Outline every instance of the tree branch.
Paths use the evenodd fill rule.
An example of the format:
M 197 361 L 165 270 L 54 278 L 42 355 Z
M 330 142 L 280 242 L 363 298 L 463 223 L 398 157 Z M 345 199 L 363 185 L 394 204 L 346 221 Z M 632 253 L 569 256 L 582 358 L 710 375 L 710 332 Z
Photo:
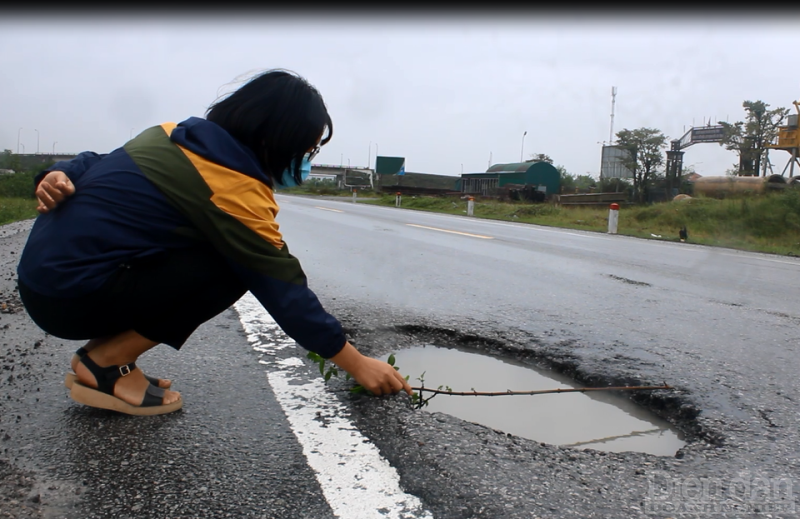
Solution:
M 675 388 L 666 384 L 662 386 L 631 386 L 609 387 L 597 387 L 575 388 L 564 389 L 560 388 L 556 389 L 525 391 L 513 391 L 509 390 L 496 392 L 476 392 L 478 391 L 460 392 L 428 388 L 424 387 L 412 387 L 411 389 L 422 393 L 423 391 L 435 394 L 440 394 L 456 396 L 496 396 L 519 395 L 531 395 L 557 393 L 584 392 L 593 391 L 613 391 L 636 390 L 673 390 Z

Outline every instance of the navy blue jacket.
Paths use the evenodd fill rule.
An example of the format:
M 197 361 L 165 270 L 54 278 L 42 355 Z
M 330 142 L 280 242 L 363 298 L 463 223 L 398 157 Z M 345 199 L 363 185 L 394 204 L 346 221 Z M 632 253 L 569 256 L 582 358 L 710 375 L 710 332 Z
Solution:
M 325 310 L 309 286 L 298 260 L 290 254 L 275 220 L 278 210 L 269 178 L 261 169 L 254 154 L 215 123 L 194 116 L 179 124 L 167 123 L 149 129 L 108 155 L 85 151 L 72 160 L 60 162 L 36 176 L 37 185 L 48 171 L 63 170 L 75 185 L 75 193 L 54 210 L 37 217 L 18 265 L 19 279 L 36 292 L 53 297 L 76 297 L 97 290 L 122 262 L 170 250 L 196 246 L 200 242 L 210 243 L 219 251 L 277 323 L 299 345 L 328 359 L 340 351 L 346 342 L 340 323 Z

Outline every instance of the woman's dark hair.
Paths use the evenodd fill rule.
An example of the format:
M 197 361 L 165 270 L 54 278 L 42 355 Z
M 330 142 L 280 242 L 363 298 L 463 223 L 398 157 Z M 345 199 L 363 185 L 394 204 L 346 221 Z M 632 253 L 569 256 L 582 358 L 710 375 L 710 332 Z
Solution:
M 294 162 L 293 174 L 296 182 L 301 184 L 300 167 L 301 159 L 309 150 L 317 145 L 317 140 L 327 128 L 327 133 L 318 145 L 323 146 L 332 138 L 332 122 L 320 93 L 302 77 L 286 70 L 274 69 L 262 73 L 252 78 L 227 97 L 212 104 L 206 112 L 206 119 L 220 126 L 256 154 L 262 168 L 273 181 L 280 183 L 282 172 Z

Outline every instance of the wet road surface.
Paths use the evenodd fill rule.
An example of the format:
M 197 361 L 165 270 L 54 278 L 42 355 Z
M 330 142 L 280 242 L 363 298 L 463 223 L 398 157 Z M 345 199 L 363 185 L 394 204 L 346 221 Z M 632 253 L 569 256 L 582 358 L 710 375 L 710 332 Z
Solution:
M 558 448 L 443 415 L 412 410 L 405 397 L 373 398 L 332 391 L 348 386 L 342 379 L 321 385 L 319 374 L 264 316 L 254 320 L 262 329 L 246 331 L 247 300 L 205 324 L 178 353 L 161 347 L 141 359 L 145 373 L 172 378 L 186 401 L 181 413 L 144 420 L 84 408 L 70 401 L 61 380 L 76 344 L 43 335 L 13 303 L 16 258 L 24 243 L 25 223 L 3 227 L 0 239 L 3 297 L 11 311 L 0 315 L 2 334 L 0 389 L 0 469 L 16 482 L 15 498 L 0 502 L 0 508 L 35 517 L 383 517 L 488 518 L 573 517 L 694 517 L 699 506 L 719 517 L 796 517 L 798 486 L 798 371 L 800 262 L 791 258 L 453 217 L 280 195 L 279 223 L 293 254 L 298 256 L 323 304 L 343 321 L 358 349 L 375 356 L 419 344 L 462 345 L 554 369 L 590 385 L 669 383 L 679 391 L 637 395 L 635 399 L 684 430 L 690 443 L 674 457 Z M 349 431 L 371 450 L 326 444 L 325 427 Z M 372 514 L 347 497 L 362 492 L 374 499 L 383 491 L 391 497 L 389 507 Z M 378 486 L 352 484 L 370 470 L 350 474 L 322 462 L 373 467 Z M 294 386 L 307 398 L 302 405 L 285 399 Z M 310 442 L 299 437 L 316 427 L 321 428 Z

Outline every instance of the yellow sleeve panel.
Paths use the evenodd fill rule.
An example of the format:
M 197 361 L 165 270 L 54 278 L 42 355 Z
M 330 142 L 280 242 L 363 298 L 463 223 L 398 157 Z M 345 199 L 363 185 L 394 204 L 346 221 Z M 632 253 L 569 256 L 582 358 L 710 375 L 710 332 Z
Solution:
M 257 179 L 209 161 L 185 148 L 178 146 L 192 163 L 213 193 L 211 200 L 216 206 L 242 223 L 248 228 L 279 250 L 283 248 L 284 244 L 276 218 L 279 208 L 275 200 L 272 189 Z M 161 124 L 168 136 L 177 125 L 173 123 Z

